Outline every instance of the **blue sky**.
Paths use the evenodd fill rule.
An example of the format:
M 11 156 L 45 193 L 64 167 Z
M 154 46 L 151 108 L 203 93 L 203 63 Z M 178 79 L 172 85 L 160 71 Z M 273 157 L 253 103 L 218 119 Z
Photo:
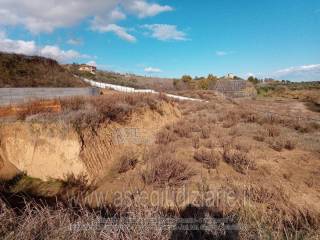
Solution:
M 0 51 L 42 55 L 54 58 L 63 63 L 71 62 L 92 63 L 103 69 L 124 72 L 167 77 L 179 77 L 184 74 L 195 76 L 202 76 L 211 73 L 220 76 L 230 72 L 246 77 L 252 74 L 259 77 L 270 77 L 293 80 L 320 80 L 320 0 L 266 0 L 262 1 L 250 0 L 204 0 L 200 1 L 186 0 L 159 1 L 139 0 L 97 0 L 87 1 L 83 0 L 73 1 L 51 0 L 0 0 Z

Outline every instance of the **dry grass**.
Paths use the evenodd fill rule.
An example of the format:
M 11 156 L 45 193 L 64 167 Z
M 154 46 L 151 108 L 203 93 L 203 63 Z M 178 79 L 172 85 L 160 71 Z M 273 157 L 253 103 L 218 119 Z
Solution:
M 232 166 L 236 171 L 241 173 L 244 174 L 250 169 L 255 169 L 256 167 L 256 163 L 250 157 L 249 159 L 248 152 L 249 150 L 246 148 L 242 148 L 238 146 L 229 145 L 225 145 L 224 148 L 223 153 L 223 157 L 224 161 Z
M 173 125 L 172 129 L 175 134 L 180 137 L 190 138 L 191 136 L 192 128 L 191 130 L 191 125 L 188 121 L 182 120 Z
M 124 173 L 130 170 L 134 169 L 138 162 L 138 157 L 137 153 L 131 150 L 127 150 L 129 151 L 125 151 L 121 157 L 119 159 L 117 164 L 116 169 L 118 173 Z
M 175 141 L 178 139 L 176 135 L 172 131 L 168 129 L 165 129 L 163 130 L 157 134 L 156 138 L 156 142 L 157 144 L 161 144 L 165 145 Z
M 267 135 L 270 137 L 276 137 L 280 136 L 280 132 L 279 128 L 273 126 L 269 126 L 265 129 L 267 130 Z
M 199 149 L 200 145 L 200 138 L 197 136 L 196 136 L 192 138 L 192 145 L 194 149 Z
M 194 158 L 195 160 L 205 164 L 206 167 L 210 169 L 216 169 L 222 159 L 222 155 L 219 151 L 215 150 L 208 149 L 204 148 L 199 148 L 194 154 Z
M 287 137 L 279 137 L 277 138 L 268 140 L 269 144 L 269 145 L 273 150 L 281 152 L 283 149 L 291 150 L 295 149 L 296 144 L 294 140 L 290 139 Z
M 162 105 L 163 102 L 173 103 L 174 102 L 161 94 L 128 94 L 115 93 L 107 95 L 88 97 L 77 97 L 63 98 L 59 100 L 59 108 L 61 104 L 61 112 L 49 114 L 47 110 L 44 115 L 34 116 L 33 115 L 44 111 L 37 108 L 37 102 L 32 102 L 24 105 L 24 108 L 29 110 L 23 112 L 23 117 L 24 119 L 28 117 L 33 116 L 33 119 L 52 121 L 58 120 L 73 124 L 75 128 L 79 130 L 87 128 L 91 128 L 93 129 L 99 126 L 100 124 L 112 121 L 119 122 L 125 122 L 132 112 L 148 108 L 161 114 L 163 114 Z
M 185 181 L 189 179 L 195 174 L 193 170 L 186 164 L 179 160 L 172 154 L 161 153 L 163 154 L 157 156 L 153 155 L 153 159 L 148 160 L 147 168 L 142 172 L 142 176 L 143 180 L 146 184 L 151 184 L 162 187 L 165 186 L 181 186 Z
M 211 130 L 209 126 L 205 125 L 201 127 L 201 136 L 203 139 L 207 139 L 211 137 L 210 136 Z

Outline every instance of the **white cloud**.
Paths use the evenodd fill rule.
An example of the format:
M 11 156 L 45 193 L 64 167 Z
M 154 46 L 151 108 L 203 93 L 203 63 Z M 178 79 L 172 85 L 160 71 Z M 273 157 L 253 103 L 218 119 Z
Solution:
M 27 41 L 17 40 L 13 40 L 6 38 L 0 38 L 0 51 L 7 52 L 9 52 L 21 54 L 31 55 L 36 53 L 37 49 L 36 45 L 34 41 Z
M 79 46 L 77 45 L 82 45 L 83 43 L 81 39 L 72 38 L 70 39 L 66 42 L 70 45 Z
M 145 69 L 144 67 L 144 71 L 147 73 L 158 73 L 162 72 L 161 69 L 157 68 L 150 67 L 146 67 Z
M 115 24 L 109 24 L 103 25 L 105 24 L 100 24 L 96 23 L 93 29 L 94 30 L 98 31 L 102 33 L 107 32 L 112 32 L 116 34 L 119 37 L 124 40 L 131 42 L 135 42 L 136 40 L 136 38 L 132 35 L 128 33 L 126 28 L 119 26 Z
M 177 30 L 177 26 L 176 25 L 160 24 L 152 24 L 150 25 L 143 25 L 142 27 L 150 31 L 148 34 L 152 37 L 162 41 L 175 40 L 179 41 L 183 41 L 187 40 L 186 35 L 184 32 Z
M 216 55 L 221 57 L 229 55 L 234 53 L 230 51 L 216 51 Z
M 304 76 L 308 75 L 311 76 L 317 75 L 318 78 L 320 78 L 320 64 L 311 64 L 313 65 L 308 65 L 296 66 L 283 69 L 277 71 L 271 74 L 272 76 L 280 78 L 281 77 L 289 77 L 296 76 L 294 77 L 300 76 Z
M 259 78 L 272 78 L 280 80 L 302 81 L 320 81 L 320 64 L 310 64 L 312 65 L 307 65 L 295 66 L 282 69 L 278 70 L 274 72 L 264 73 L 259 73 L 253 74 Z
M 55 28 L 71 26 L 90 16 L 97 14 L 101 14 L 112 11 L 116 7 L 120 0 L 110 0 L 106 1 L 100 0 L 94 0 L 90 1 L 84 0 L 73 1 L 57 0 L 0 0 L 0 17 L 2 25 L 22 25 L 32 32 L 36 33 L 41 32 L 52 32 Z
M 97 63 L 94 61 L 90 61 L 85 64 L 87 65 L 97 67 Z
M 60 62 L 71 61 L 69 60 L 76 59 L 82 57 L 81 54 L 76 51 L 73 50 L 69 50 L 65 51 L 56 46 L 48 45 L 41 48 L 38 50 L 39 54 L 39 55 L 44 56 L 58 60 Z
M 145 0 L 76 0 L 78 1 L 55 0 L 0 0 L 0 25 L 8 26 L 9 25 L 21 25 L 33 33 L 47 32 L 51 32 L 57 28 L 65 27 L 69 27 L 89 18 L 95 18 L 97 17 L 104 20 L 106 24 L 114 23 L 117 21 L 125 19 L 126 15 L 120 9 L 122 8 L 128 12 L 136 15 L 141 18 L 143 17 L 154 16 L 162 12 L 173 10 L 170 6 L 164 6 L 154 3 L 149 3 Z
M 139 0 L 136 0 L 132 1 L 127 1 L 127 3 L 125 5 L 126 9 L 128 9 L 128 11 L 135 13 L 140 18 L 151 17 L 159 14 L 163 12 L 172 11 L 173 11 L 173 8 L 167 5 L 162 6 L 158 4 L 154 3 L 149 3 L 145 1 Z
M 61 49 L 57 46 L 52 45 L 48 45 L 41 47 L 42 46 L 37 46 L 35 42 L 34 41 L 14 40 L 8 38 L 4 35 L 0 35 L 0 51 L 12 53 L 22 54 L 29 55 L 37 55 L 52 58 L 60 62 L 67 62 L 75 59 L 88 58 L 89 56 L 81 54 L 79 52 L 72 50 L 68 50 L 66 51 Z

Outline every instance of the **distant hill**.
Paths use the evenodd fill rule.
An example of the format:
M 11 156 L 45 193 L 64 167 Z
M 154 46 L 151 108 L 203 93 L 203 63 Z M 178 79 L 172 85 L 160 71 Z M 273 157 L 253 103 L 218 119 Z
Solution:
M 0 52 L 0 87 L 85 87 L 88 85 L 76 77 L 74 77 L 72 73 L 59 65 L 57 61 L 50 59 L 42 57 L 36 56 L 30 56 L 15 54 L 6 53 Z

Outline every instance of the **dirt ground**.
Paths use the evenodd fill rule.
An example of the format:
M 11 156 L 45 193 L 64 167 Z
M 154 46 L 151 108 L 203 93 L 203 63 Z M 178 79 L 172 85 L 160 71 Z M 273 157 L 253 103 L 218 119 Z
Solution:
M 79 155 L 86 165 L 96 154 L 106 157 L 98 159 L 109 164 L 102 164 L 99 171 L 103 176 L 96 179 L 96 189 L 85 197 L 86 204 L 96 207 L 111 203 L 119 208 L 128 208 L 131 202 L 142 204 L 179 211 L 191 204 L 205 205 L 214 209 L 222 216 L 237 216 L 238 222 L 276 237 L 283 233 L 283 229 L 290 231 L 318 231 L 317 227 L 320 220 L 320 128 L 320 114 L 310 110 L 301 102 L 295 100 L 249 99 L 227 99 L 218 95 L 211 95 L 208 102 L 178 102 L 157 112 L 148 111 L 143 114 L 138 111 L 121 124 L 121 128 L 135 129 L 135 134 L 147 133 L 143 142 L 137 141 L 136 134 L 132 140 L 132 134 L 122 136 L 122 142 L 112 146 L 107 144 L 103 128 L 95 129 L 91 137 L 83 139 L 86 150 Z M 101 154 L 94 151 L 101 148 Z M 103 154 L 106 150 L 111 154 Z M 114 148 L 108 151 L 108 146 Z

